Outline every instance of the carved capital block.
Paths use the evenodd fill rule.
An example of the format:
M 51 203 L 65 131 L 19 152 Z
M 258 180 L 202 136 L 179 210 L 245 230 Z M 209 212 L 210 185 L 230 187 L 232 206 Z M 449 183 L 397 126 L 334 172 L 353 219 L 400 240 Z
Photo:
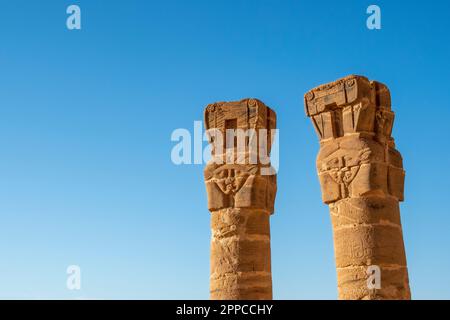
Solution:
M 379 194 L 396 197 L 401 202 L 403 199 L 404 174 L 401 156 L 396 150 L 375 140 L 355 134 L 339 138 L 322 143 L 317 160 L 317 168 L 322 191 L 323 201 L 328 204 L 349 197 L 359 197 L 371 194 Z
M 376 81 L 369 81 L 367 78 L 359 76 L 349 76 L 335 82 L 317 87 L 305 94 L 305 105 L 306 113 L 311 119 L 318 135 L 321 140 L 333 139 L 354 133 L 365 133 L 372 134 L 382 141 L 390 138 L 394 118 L 394 114 L 390 111 L 391 107 L 391 103 L 390 92 L 386 86 Z
M 205 180 L 208 197 L 208 210 L 213 211 L 228 208 L 250 208 L 264 210 L 269 213 L 273 213 L 276 190 L 276 175 L 261 175 L 259 165 L 240 165 L 236 164 L 230 165 L 220 165 L 213 163 L 209 163 L 205 169 Z
M 271 136 L 273 131 L 276 127 L 276 113 L 259 100 L 255 99 L 244 99 L 240 101 L 230 102 L 219 102 L 208 105 L 204 112 L 205 126 L 208 131 L 215 130 L 220 132 L 224 140 L 222 144 L 224 149 L 219 150 L 213 149 L 212 154 L 216 157 L 220 156 L 229 149 L 228 144 L 235 150 L 237 149 L 237 141 L 233 139 L 232 141 L 226 141 L 227 134 L 227 130 L 241 130 L 249 135 L 254 132 L 256 135 L 257 141 L 255 153 L 264 152 L 267 156 L 270 153 L 272 144 Z M 250 150 L 249 137 L 247 137 L 245 143 L 247 148 L 246 152 Z M 217 137 L 213 136 L 210 140 L 214 148 Z M 262 145 L 258 143 L 262 139 L 266 139 Z M 263 148 L 263 150 L 258 149 Z

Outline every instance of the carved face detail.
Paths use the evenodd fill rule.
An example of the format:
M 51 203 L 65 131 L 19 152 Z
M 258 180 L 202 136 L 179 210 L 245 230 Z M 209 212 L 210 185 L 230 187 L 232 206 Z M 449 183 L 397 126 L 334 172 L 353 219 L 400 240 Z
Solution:
M 241 165 L 224 165 L 214 170 L 213 175 L 214 181 L 223 193 L 227 195 L 235 195 L 242 187 L 248 179 L 250 175 L 256 174 L 258 169 L 256 166 L 248 168 L 244 167 Z
M 364 163 L 368 163 L 372 151 L 368 148 L 360 150 L 354 149 L 339 149 L 321 161 L 321 166 L 319 169 L 319 173 L 327 173 L 335 182 L 341 186 L 341 195 L 345 196 L 347 195 L 348 187 L 358 173 L 360 168 L 360 165 Z

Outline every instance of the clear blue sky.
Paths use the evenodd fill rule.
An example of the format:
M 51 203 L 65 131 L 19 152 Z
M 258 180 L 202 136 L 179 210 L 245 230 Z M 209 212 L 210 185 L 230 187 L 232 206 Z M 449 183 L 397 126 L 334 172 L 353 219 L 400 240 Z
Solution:
M 335 299 L 337 295 L 331 226 L 327 207 L 322 203 L 315 167 L 318 142 L 311 124 L 304 114 L 302 96 L 312 87 L 354 73 L 384 82 L 390 87 L 396 116 L 394 135 L 406 169 L 406 200 L 401 207 L 404 234 L 413 299 L 450 298 L 450 270 L 449 149 L 450 5 L 448 1 L 333 1 L 220 0 L 110 1 L 2 1 L 0 9 L 0 298 L 208 299 L 209 293 L 209 217 L 201 165 L 175 166 L 170 159 L 172 131 L 177 128 L 192 129 L 194 120 L 202 120 L 204 106 L 210 102 L 257 97 L 276 110 L 280 132 L 280 166 L 275 214 L 271 220 L 274 297 L 280 299 Z M 382 30 L 373 32 L 366 28 L 366 8 L 375 2 L 382 9 Z M 82 31 L 69 31 L 66 27 L 66 7 L 71 4 L 80 5 L 82 12 Z M 80 265 L 82 272 L 82 291 L 66 290 L 66 267 L 71 264 Z

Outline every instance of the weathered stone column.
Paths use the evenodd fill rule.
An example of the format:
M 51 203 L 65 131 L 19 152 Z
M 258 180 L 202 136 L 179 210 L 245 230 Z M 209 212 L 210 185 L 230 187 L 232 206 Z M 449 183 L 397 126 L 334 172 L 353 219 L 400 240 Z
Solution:
M 350 76 L 334 82 L 317 87 L 305 94 L 306 113 L 311 119 L 320 139 L 320 149 L 317 159 L 317 168 L 324 202 L 329 205 L 333 230 L 339 299 L 410 299 L 410 292 L 400 216 L 399 201 L 403 201 L 404 173 L 401 154 L 395 149 L 394 140 L 391 135 L 395 115 L 391 110 L 390 92 L 384 84 L 359 76 Z
M 271 148 L 271 131 L 276 127 L 276 117 L 274 112 L 260 101 L 253 99 L 247 99 L 237 102 L 222 102 L 208 105 L 205 111 L 205 127 L 211 133 L 209 142 L 213 145 L 212 156 L 205 169 L 204 173 L 208 199 L 208 207 L 211 213 L 211 227 L 212 231 L 211 252 L 210 295 L 211 299 L 241 300 L 256 299 L 272 299 L 272 291 L 269 217 L 273 213 L 276 190 L 276 175 L 271 171 L 270 162 L 261 160 L 258 153 L 268 155 Z M 234 137 L 228 134 L 239 132 L 241 128 L 245 136 Z M 221 136 L 226 142 L 221 142 Z

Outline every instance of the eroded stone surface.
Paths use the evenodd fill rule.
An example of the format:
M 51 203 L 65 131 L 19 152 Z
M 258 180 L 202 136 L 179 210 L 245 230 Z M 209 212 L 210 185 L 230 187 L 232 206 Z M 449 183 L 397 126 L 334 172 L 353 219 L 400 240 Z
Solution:
M 404 179 L 405 175 L 401 155 L 395 148 L 394 140 L 391 136 L 394 119 L 394 114 L 391 109 L 391 101 L 389 89 L 384 85 L 361 76 L 349 76 L 334 82 L 317 87 L 305 94 L 305 105 L 306 113 L 311 119 L 320 141 L 320 149 L 317 159 L 317 169 L 324 203 L 329 204 L 333 229 L 339 295 L 339 299 L 410 299 L 410 293 L 400 217 L 399 201 L 403 201 Z M 369 276 L 366 271 L 370 265 L 377 265 L 381 271 L 381 289 L 368 288 L 367 281 Z
M 204 170 L 205 183 L 208 197 L 208 208 L 211 212 L 211 226 L 212 232 L 211 249 L 210 298 L 232 300 L 272 299 L 272 289 L 269 217 L 273 213 L 276 191 L 276 175 L 268 175 L 262 171 L 270 167 L 270 163 L 262 163 L 258 157 L 256 162 L 251 161 L 253 155 L 250 149 L 239 153 L 235 144 L 231 147 L 233 154 L 229 156 L 230 147 L 212 150 L 213 157 Z M 208 105 L 205 111 L 205 124 L 207 129 L 218 129 L 226 138 L 226 131 L 231 129 L 256 130 L 258 140 L 261 139 L 259 129 L 264 129 L 263 133 L 268 144 L 260 146 L 258 143 L 256 151 L 269 155 L 271 146 L 270 131 L 276 128 L 276 114 L 260 101 L 253 99 L 245 99 L 237 102 L 221 102 Z M 237 158 L 244 159 L 244 163 L 238 162 Z M 217 163 L 217 158 L 225 161 Z M 247 139 L 246 144 L 251 143 Z

